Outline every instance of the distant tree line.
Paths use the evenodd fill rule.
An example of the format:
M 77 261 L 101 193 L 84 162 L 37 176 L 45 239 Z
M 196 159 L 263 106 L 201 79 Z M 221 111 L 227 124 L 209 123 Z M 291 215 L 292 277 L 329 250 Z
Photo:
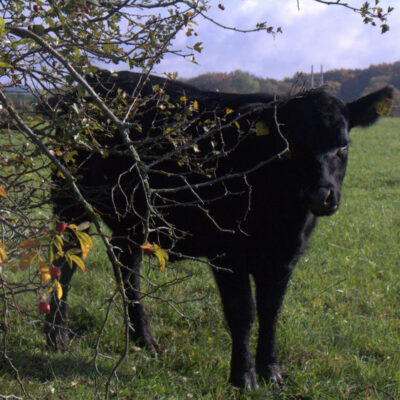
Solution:
M 400 116 L 400 61 L 393 63 L 385 63 L 377 65 L 372 65 L 366 69 L 340 69 L 328 71 L 324 73 L 324 84 L 340 98 L 344 101 L 349 101 L 354 99 L 388 84 L 392 85 L 396 88 L 395 95 L 395 107 L 393 108 L 392 115 Z M 244 71 L 237 70 L 229 73 L 219 72 L 206 73 L 196 77 L 184 80 L 188 83 L 205 90 L 238 93 L 253 93 L 260 92 L 273 93 L 278 95 L 287 94 L 293 94 L 302 87 L 309 88 L 311 75 L 304 73 L 297 73 L 292 77 L 281 80 L 277 80 L 268 78 L 261 78 Z M 18 109 L 32 110 L 32 104 L 37 100 L 32 96 L 30 96 L 25 93 L 15 93 L 11 92 L 7 95 Z M 315 83 L 319 84 L 319 73 L 314 73 Z
M 385 63 L 377 65 L 372 65 L 366 69 L 340 69 L 328 71 L 324 73 L 324 84 L 333 92 L 344 101 L 349 101 L 354 99 L 388 84 L 392 85 L 396 88 L 395 99 L 395 106 L 392 115 L 396 115 L 400 116 L 400 110 L 398 107 L 400 104 L 400 61 L 393 63 Z M 241 70 L 237 70 L 229 73 L 222 73 L 220 72 L 203 74 L 185 81 L 204 90 L 217 90 L 222 92 L 245 93 L 265 92 L 278 94 L 277 95 L 294 93 L 302 87 L 309 88 L 311 75 L 306 73 L 297 74 L 290 78 L 286 78 L 282 80 L 278 80 L 266 78 L 260 78 Z M 314 77 L 317 84 L 319 83 L 319 73 L 315 73 Z

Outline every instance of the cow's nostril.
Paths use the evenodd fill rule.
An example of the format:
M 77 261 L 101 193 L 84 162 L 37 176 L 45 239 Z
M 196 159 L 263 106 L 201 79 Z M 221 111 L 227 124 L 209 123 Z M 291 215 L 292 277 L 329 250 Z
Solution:
M 334 203 L 335 197 L 333 191 L 330 189 L 328 189 L 327 192 L 324 202 L 324 205 L 330 205 Z
M 317 215 L 329 215 L 334 212 L 338 209 L 339 201 L 339 197 L 332 188 L 326 187 L 320 187 L 315 190 L 308 193 L 308 197 L 309 203 L 308 205 L 309 209 Z
M 332 198 L 333 195 L 331 190 L 327 188 L 323 187 L 321 187 L 309 193 L 310 199 L 312 203 L 322 205 L 327 205 Z

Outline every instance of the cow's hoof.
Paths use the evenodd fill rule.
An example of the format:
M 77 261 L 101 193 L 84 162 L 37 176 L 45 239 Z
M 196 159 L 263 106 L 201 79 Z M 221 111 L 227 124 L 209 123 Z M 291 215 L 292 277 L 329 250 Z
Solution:
M 133 339 L 136 345 L 137 345 L 145 349 L 150 352 L 155 354 L 159 352 L 159 347 L 158 343 L 155 339 L 154 337 L 141 337 L 139 338 L 135 338 Z
M 242 374 L 237 374 L 233 375 L 233 373 L 230 378 L 230 383 L 234 386 L 244 390 L 249 391 L 257 390 L 259 386 L 256 379 L 256 375 L 254 369 L 251 370 L 246 372 Z
M 144 329 L 140 331 L 134 332 L 131 336 L 133 341 L 137 346 L 141 347 L 154 354 L 159 352 L 159 347 L 158 343 L 153 334 L 150 328 L 146 329 Z
M 69 329 L 66 327 L 56 327 L 58 328 L 50 327 L 46 327 L 45 332 L 46 336 L 47 346 L 51 349 L 55 351 L 66 351 L 69 346 L 70 339 L 69 336 Z
M 265 367 L 257 367 L 257 372 L 262 379 L 267 382 L 272 384 L 273 386 L 277 388 L 281 388 L 284 384 L 280 371 L 279 365 L 277 364 L 272 364 Z

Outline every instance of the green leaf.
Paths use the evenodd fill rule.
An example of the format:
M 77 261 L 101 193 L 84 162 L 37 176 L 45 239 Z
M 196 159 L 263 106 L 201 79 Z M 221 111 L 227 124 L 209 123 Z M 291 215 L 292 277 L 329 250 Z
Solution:
M 202 42 L 198 42 L 194 44 L 193 49 L 198 52 L 199 52 L 200 54 L 203 49 Z
M 33 25 L 33 28 L 32 29 L 35 34 L 39 36 L 43 36 L 45 33 L 45 27 L 44 29 L 43 25 Z
M 81 223 L 77 226 L 77 230 L 79 231 L 82 231 L 87 230 L 90 226 L 90 222 L 88 221 L 86 221 Z
M 5 33 L 5 22 L 3 17 L 0 17 L 0 40 Z
M 270 132 L 269 129 L 268 125 L 263 121 L 259 121 L 257 122 L 256 123 L 256 135 L 259 136 L 269 135 Z
M 381 27 L 381 32 L 382 34 L 388 31 L 389 30 L 389 26 L 386 24 L 382 24 Z
M 13 67 L 12 65 L 5 62 L 0 61 L 0 68 L 13 68 Z

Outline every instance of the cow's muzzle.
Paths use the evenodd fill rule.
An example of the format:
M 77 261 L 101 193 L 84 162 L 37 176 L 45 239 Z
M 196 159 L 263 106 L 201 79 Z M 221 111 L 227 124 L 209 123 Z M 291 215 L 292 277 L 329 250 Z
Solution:
M 335 193 L 334 189 L 327 187 L 320 187 L 317 189 L 307 191 L 306 196 L 309 210 L 316 216 L 327 216 L 331 215 L 336 212 L 339 206 L 340 198 L 340 194 Z

